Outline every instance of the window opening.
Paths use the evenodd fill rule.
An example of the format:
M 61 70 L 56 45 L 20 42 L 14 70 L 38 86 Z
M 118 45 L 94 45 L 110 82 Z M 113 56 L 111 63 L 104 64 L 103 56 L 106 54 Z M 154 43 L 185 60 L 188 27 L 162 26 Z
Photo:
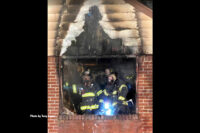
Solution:
M 136 106 L 136 87 L 135 83 L 136 75 L 136 63 L 135 58 L 115 58 L 85 59 L 81 59 L 75 58 L 77 59 L 69 59 L 63 60 L 63 95 L 64 107 L 75 114 L 83 114 L 107 115 L 130 114 L 135 114 Z

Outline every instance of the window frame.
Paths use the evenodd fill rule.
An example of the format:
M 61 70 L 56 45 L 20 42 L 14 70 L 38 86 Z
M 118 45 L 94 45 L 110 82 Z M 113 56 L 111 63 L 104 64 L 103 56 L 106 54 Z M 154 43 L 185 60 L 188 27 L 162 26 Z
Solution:
M 133 55 L 129 56 L 127 56 L 128 58 L 135 59 L 136 67 L 136 85 L 136 97 L 135 95 L 136 101 L 136 105 L 135 110 L 136 110 L 135 114 L 121 115 L 108 116 L 102 115 L 78 115 L 80 114 L 69 115 L 63 114 L 64 110 L 63 111 L 64 106 L 63 99 L 63 77 L 64 79 L 63 73 L 63 69 L 64 61 L 67 59 L 75 58 L 76 59 L 78 57 L 64 57 L 60 56 L 59 59 L 59 68 L 58 66 L 59 72 L 59 86 L 60 90 L 59 95 L 60 95 L 59 100 L 60 105 L 59 106 L 59 113 L 58 118 L 61 120 L 88 120 L 92 119 L 97 120 L 115 120 L 120 119 L 120 120 L 124 119 L 137 120 L 139 119 L 138 108 L 137 92 L 138 78 L 137 79 L 138 71 L 138 65 L 137 56 Z M 107 58 L 109 58 L 113 57 L 117 58 L 119 56 L 109 56 L 108 54 Z M 85 56 L 88 58 L 89 58 L 89 56 Z M 87 58 L 82 58 L 85 59 Z M 94 58 L 93 56 L 92 58 Z

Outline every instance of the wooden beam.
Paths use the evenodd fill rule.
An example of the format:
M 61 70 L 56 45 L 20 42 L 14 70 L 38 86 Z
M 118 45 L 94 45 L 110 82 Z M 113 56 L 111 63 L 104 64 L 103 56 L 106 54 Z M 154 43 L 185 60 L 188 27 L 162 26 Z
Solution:
M 125 4 L 124 0 L 101 0 L 102 2 L 102 4 Z
M 95 59 L 98 58 L 96 59 L 107 58 L 136 58 L 136 55 L 110 55 L 104 56 L 106 55 L 100 56 L 68 56 L 64 55 L 63 54 L 62 59 L 87 59 L 85 58 L 93 59 L 91 58 Z

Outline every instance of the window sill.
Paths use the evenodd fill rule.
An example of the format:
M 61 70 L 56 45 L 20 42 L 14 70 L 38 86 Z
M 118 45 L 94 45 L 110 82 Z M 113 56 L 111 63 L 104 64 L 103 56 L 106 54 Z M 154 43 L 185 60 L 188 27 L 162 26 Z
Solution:
M 138 114 L 122 115 L 109 116 L 93 115 L 70 115 L 60 114 L 58 118 L 60 120 L 139 120 Z

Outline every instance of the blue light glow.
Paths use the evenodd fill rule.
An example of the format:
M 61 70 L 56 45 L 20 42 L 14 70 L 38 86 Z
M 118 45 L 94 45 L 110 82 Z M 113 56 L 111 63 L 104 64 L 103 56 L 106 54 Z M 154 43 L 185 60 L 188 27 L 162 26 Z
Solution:
M 106 111 L 106 115 L 111 115 L 111 109 L 109 109 Z
M 102 115 L 113 116 L 115 111 L 114 112 L 115 109 L 112 105 L 110 101 L 105 101 L 104 103 L 103 101 L 103 106 L 101 106 L 99 110 L 96 114 L 98 115 Z
M 109 103 L 105 103 L 104 106 L 105 109 L 109 109 L 110 106 Z

